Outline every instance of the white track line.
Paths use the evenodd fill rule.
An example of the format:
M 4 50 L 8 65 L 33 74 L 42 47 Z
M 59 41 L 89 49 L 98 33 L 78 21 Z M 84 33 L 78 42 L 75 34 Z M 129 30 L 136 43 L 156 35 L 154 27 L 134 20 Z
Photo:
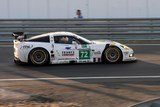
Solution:
M 157 100 L 160 100 L 160 97 L 156 98 L 149 99 L 138 103 L 137 103 L 130 106 L 128 107 L 137 107 L 135 106 L 139 107 L 137 106 L 142 105 L 146 103 L 149 104 L 147 103 L 153 102 Z
M 160 78 L 160 76 L 111 76 L 109 77 L 68 77 L 60 78 L 62 77 L 58 78 L 25 78 L 11 79 L 0 79 L 0 82 L 15 81 L 29 81 L 44 80 L 81 80 L 96 79 L 149 79 Z

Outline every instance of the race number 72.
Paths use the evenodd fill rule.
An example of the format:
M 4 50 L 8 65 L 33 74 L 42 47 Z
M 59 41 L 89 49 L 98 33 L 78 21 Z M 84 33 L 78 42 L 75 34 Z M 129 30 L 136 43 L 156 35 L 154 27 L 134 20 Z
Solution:
M 90 51 L 88 50 L 80 50 L 79 53 L 79 59 L 90 59 Z

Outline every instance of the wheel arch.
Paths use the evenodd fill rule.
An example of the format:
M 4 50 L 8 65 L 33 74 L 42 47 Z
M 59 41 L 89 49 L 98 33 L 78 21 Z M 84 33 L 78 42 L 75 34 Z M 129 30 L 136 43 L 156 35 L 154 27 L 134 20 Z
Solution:
M 121 62 L 123 59 L 123 55 L 122 51 L 118 46 L 110 44 L 106 44 L 101 56 L 101 61 L 104 62 L 104 56 L 105 58 L 104 54 L 105 50 L 110 47 L 115 47 L 119 49 L 121 53 L 122 57 L 121 55 Z
M 46 51 L 48 55 L 49 59 L 48 57 L 48 64 L 50 61 L 50 55 L 48 50 L 43 47 L 36 47 L 32 49 L 31 49 L 29 53 L 28 54 L 27 59 L 28 57 L 28 62 L 31 63 L 30 57 L 29 57 L 32 51 L 38 49 L 42 49 Z

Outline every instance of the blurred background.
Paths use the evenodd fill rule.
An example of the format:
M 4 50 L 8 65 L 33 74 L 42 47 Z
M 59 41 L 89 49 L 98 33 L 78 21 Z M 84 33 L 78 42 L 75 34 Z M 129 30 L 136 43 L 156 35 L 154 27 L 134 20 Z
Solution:
M 0 19 L 26 19 L 43 18 L 47 19 L 58 18 L 74 18 L 76 15 L 76 10 L 79 9 L 82 11 L 82 14 L 84 18 L 155 18 L 160 17 L 160 11 L 159 13 L 160 5 L 159 7 L 160 1 L 160 0 L 0 0 Z

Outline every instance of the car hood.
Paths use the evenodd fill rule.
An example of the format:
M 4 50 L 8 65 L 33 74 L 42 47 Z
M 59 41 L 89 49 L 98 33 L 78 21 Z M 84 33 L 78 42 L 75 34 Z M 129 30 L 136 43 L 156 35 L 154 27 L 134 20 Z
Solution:
M 108 44 L 116 46 L 121 48 L 122 47 L 127 47 L 129 50 L 129 47 L 125 45 L 118 42 L 117 42 L 110 40 L 93 40 L 92 42 L 96 44 Z
M 103 44 L 112 43 L 116 41 L 108 40 L 92 40 L 93 43 L 99 44 Z

